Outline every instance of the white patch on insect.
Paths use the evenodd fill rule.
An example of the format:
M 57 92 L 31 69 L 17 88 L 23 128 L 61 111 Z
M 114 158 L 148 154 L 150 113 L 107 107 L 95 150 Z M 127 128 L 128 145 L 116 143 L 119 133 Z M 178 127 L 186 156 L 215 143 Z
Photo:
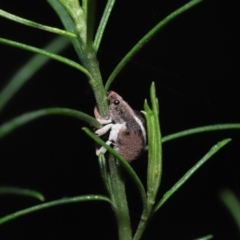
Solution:
M 144 140 L 145 146 L 146 144 L 146 131 L 144 126 L 141 120 L 135 116 L 134 118 L 141 128 Z
M 111 145 L 115 145 L 113 146 L 118 147 L 114 144 L 117 140 L 118 134 L 120 130 L 121 129 L 123 124 L 109 124 L 100 129 L 98 130 L 102 130 L 105 127 L 110 125 L 111 130 L 110 132 L 108 141 L 105 143 L 110 146 Z M 100 147 L 102 148 L 98 149 L 96 153 L 97 155 L 98 156 L 101 152 L 104 153 L 106 152 L 106 149 L 104 147 Z M 118 150 L 116 149 L 115 149 L 116 151 Z

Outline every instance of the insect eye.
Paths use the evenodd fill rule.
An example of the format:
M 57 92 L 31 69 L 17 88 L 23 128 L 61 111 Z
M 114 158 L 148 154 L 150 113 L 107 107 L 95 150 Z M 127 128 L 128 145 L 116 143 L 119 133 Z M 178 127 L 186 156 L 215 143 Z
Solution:
M 121 102 L 119 100 L 115 100 L 113 103 L 116 105 L 117 105 Z

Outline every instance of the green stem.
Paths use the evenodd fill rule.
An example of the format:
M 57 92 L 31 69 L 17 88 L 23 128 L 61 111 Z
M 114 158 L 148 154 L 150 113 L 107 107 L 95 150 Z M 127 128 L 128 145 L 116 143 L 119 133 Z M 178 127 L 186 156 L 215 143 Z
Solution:
M 88 12 L 93 8 L 89 7 L 95 3 L 85 1 L 83 2 L 84 10 L 80 4 L 78 0 L 61 0 L 57 1 L 52 0 L 48 0 L 57 12 L 61 19 L 67 29 L 77 33 L 79 38 L 77 39 L 78 43 L 75 42 L 75 50 L 77 50 L 80 57 L 81 62 L 85 69 L 90 73 L 88 79 L 89 79 L 89 83 L 94 93 L 99 113 L 103 117 L 108 117 L 108 104 L 106 96 L 106 91 L 104 88 L 98 61 L 96 56 L 96 52 L 93 47 L 92 39 L 87 39 L 87 34 L 89 38 L 93 29 L 93 24 L 92 19 L 87 17 L 94 13 Z M 86 24 L 90 23 L 90 25 Z
M 134 240 L 140 240 L 145 230 L 150 219 L 150 218 L 152 211 L 152 206 L 150 206 L 148 205 L 146 209 L 143 211 L 138 227 L 133 239 Z
M 127 201 L 126 196 L 125 188 L 125 184 L 121 171 L 121 167 L 116 164 L 116 162 L 115 158 L 111 155 L 110 154 L 109 161 L 109 165 L 110 177 L 112 180 L 112 191 L 111 198 L 113 206 L 113 209 L 115 213 L 118 226 L 118 230 L 119 238 L 121 240 L 131 240 L 132 238 L 132 234 L 131 227 L 130 218 Z
M 95 50 L 91 47 L 89 49 L 89 47 L 83 50 L 84 54 L 83 56 L 85 64 L 85 68 L 88 69 L 89 72 L 91 76 L 91 78 L 89 82 L 92 89 L 93 90 L 99 112 L 102 117 L 108 117 L 108 104 L 106 95 L 106 91 L 104 87 L 103 83 L 99 66 L 99 63 L 97 59 Z

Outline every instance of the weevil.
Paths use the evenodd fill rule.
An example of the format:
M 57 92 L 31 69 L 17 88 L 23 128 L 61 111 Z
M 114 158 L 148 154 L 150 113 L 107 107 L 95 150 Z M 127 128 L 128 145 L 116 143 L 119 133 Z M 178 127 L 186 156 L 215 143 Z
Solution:
M 133 161 L 139 157 L 146 144 L 146 137 L 145 122 L 143 118 L 139 112 L 133 110 L 123 98 L 114 91 L 110 91 L 107 95 L 107 98 L 109 102 L 109 113 L 110 115 L 108 119 L 102 118 L 98 112 L 97 108 L 95 106 L 94 112 L 95 118 L 104 126 L 96 131 L 95 132 L 96 135 L 101 136 L 105 134 L 110 131 L 108 139 L 106 142 L 107 145 L 110 145 L 121 155 L 129 162 Z M 101 147 L 95 152 L 98 156 L 101 152 L 105 154 L 106 150 L 105 147 Z

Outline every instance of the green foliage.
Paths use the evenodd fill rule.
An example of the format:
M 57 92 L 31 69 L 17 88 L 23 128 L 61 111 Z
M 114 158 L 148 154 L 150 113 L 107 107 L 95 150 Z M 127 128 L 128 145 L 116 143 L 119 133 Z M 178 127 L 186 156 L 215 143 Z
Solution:
M 16 188 L 12 187 L 0 187 L 0 195 L 3 194 L 1 195 L 11 194 L 15 195 L 19 195 L 35 198 L 39 200 L 40 201 L 45 201 L 45 200 L 44 196 L 40 193 L 36 191 L 27 189 Z
M 8 215 L 0 219 L 0 224 L 4 223 L 30 213 L 55 206 L 72 203 L 95 201 L 105 201 L 111 204 L 115 213 L 118 227 L 119 240 L 133 239 L 137 240 L 141 238 L 150 219 L 171 196 L 209 159 L 231 140 L 225 139 L 215 144 L 178 182 L 159 199 L 157 199 L 162 175 L 162 143 L 189 135 L 203 132 L 230 129 L 240 129 L 240 124 L 220 124 L 191 129 L 170 135 L 162 138 L 160 129 L 159 116 L 159 106 L 154 83 L 152 83 L 150 91 L 151 108 L 145 99 L 143 113 L 146 119 L 148 136 L 148 161 L 146 190 L 138 175 L 124 158 L 84 126 L 83 131 L 94 141 L 107 149 L 111 155 L 107 161 L 101 153 L 98 160 L 102 179 L 109 196 L 91 195 L 62 199 L 37 205 Z M 33 58 L 14 75 L 7 85 L 0 93 L 0 112 L 14 95 L 50 58 L 59 61 L 84 73 L 94 94 L 100 115 L 104 117 L 108 117 L 108 103 L 106 97 L 106 91 L 112 83 L 117 75 L 123 68 L 158 31 L 182 14 L 201 2 L 203 0 L 193 0 L 173 12 L 161 21 L 140 39 L 138 43 L 128 52 L 111 73 L 104 87 L 98 61 L 96 56 L 110 15 L 114 6 L 115 0 L 108 0 L 97 30 L 94 35 L 95 0 L 84 0 L 80 2 L 76 0 L 47 0 L 61 20 L 66 30 L 45 26 L 0 10 L 0 16 L 28 26 L 68 37 L 69 39 L 61 37 L 42 49 L 0 37 L 0 43 L 23 49 L 40 55 Z M 17 116 L 0 126 L 0 139 L 9 134 L 14 130 L 38 118 L 45 116 L 56 114 L 74 117 L 96 128 L 102 127 L 94 118 L 82 112 L 65 108 L 46 108 Z M 142 202 L 142 213 L 137 230 L 134 234 L 132 231 L 124 180 L 122 176 L 122 169 L 129 174 L 139 191 Z M 0 194 L 17 194 L 36 198 L 43 202 L 44 198 L 40 193 L 30 190 L 5 187 L 0 187 Z M 80 64 L 57 54 L 68 45 L 70 40 L 80 60 Z M 212 239 L 210 235 L 200 239 Z M 119 162 L 123 168 L 118 167 Z M 31 72 L 27 71 L 31 67 Z
M 228 209 L 233 218 L 234 219 L 240 233 L 240 203 L 239 199 L 229 190 L 225 189 L 220 192 L 220 197 L 222 201 Z

